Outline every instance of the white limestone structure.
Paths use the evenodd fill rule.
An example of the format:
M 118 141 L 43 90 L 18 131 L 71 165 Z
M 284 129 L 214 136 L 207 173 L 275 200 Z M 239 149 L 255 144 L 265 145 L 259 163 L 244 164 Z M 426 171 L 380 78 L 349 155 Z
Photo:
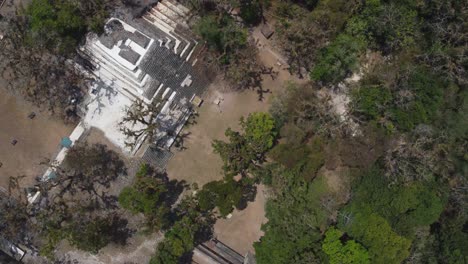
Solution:
M 188 30 L 187 18 L 191 11 L 172 0 L 162 0 L 145 14 L 142 19 L 126 22 L 117 18 L 112 18 L 106 23 L 105 33 L 100 36 L 93 34 L 88 35 L 86 44 L 80 48 L 80 54 L 91 64 L 90 71 L 95 80 L 90 91 L 89 98 L 85 104 L 86 112 L 83 122 L 86 126 L 100 128 L 107 138 L 131 156 L 135 154 L 146 139 L 143 135 L 132 149 L 126 146 L 126 136 L 120 131 L 119 123 L 125 115 L 125 108 L 130 107 L 135 100 L 141 100 L 148 104 L 155 102 L 165 102 L 158 116 L 159 127 L 156 133 L 157 137 L 152 145 L 164 149 L 169 149 L 188 118 L 191 112 L 189 105 L 194 98 L 201 95 L 208 84 L 206 77 L 201 74 L 196 64 L 201 48 L 199 44 Z
M 127 138 L 121 131 L 119 124 L 125 114 L 125 109 L 131 106 L 135 100 L 141 100 L 148 104 L 155 102 L 165 102 L 157 118 L 159 125 L 156 133 L 156 139 L 144 153 L 143 159 L 157 167 L 164 167 L 168 159 L 172 156 L 169 149 L 191 114 L 190 102 L 196 97 L 200 97 L 208 85 L 208 81 L 195 65 L 201 48 L 189 31 L 186 20 L 190 13 L 187 8 L 171 0 L 162 0 L 141 18 L 128 23 L 118 18 L 110 18 L 105 25 L 105 33 L 100 36 L 90 33 L 84 46 L 80 47 L 79 53 L 88 63 L 82 69 L 86 75 L 93 79 L 88 98 L 84 104 L 85 112 L 83 119 L 69 137 L 73 145 L 92 127 L 100 129 L 108 139 L 129 155 L 135 155 L 145 141 L 144 134 L 132 149 L 126 145 Z M 63 146 L 52 165 L 42 176 L 42 180 L 47 181 L 55 176 L 55 168 L 63 162 L 69 150 Z M 38 197 L 39 192 L 28 198 L 32 204 Z M 139 129 L 143 125 L 136 123 L 130 129 Z

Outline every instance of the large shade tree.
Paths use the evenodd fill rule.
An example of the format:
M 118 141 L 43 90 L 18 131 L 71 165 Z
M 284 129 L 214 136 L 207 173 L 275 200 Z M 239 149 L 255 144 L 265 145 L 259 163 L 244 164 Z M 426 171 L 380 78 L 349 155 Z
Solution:
M 219 153 L 224 163 L 224 169 L 227 176 L 230 177 L 240 174 L 245 177 L 249 171 L 253 169 L 264 161 L 266 152 L 273 147 L 277 134 L 275 123 L 274 119 L 269 114 L 257 112 L 249 115 L 247 119 L 241 119 L 240 124 L 243 132 L 234 131 L 228 127 L 225 134 L 228 138 L 230 142 L 225 142 L 218 140 L 213 141 L 213 147 L 216 153 Z

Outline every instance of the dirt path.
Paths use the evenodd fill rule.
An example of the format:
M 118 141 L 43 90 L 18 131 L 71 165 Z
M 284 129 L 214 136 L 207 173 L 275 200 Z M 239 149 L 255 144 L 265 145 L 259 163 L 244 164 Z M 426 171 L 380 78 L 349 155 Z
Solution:
M 69 135 L 75 126 L 71 125 L 66 125 L 60 120 L 54 119 L 47 113 L 40 111 L 29 103 L 12 95 L 0 86 L 0 161 L 2 165 L 0 168 L 0 186 L 7 187 L 9 176 L 14 176 L 25 175 L 26 177 L 23 183 L 28 185 L 34 183 L 34 178 L 40 175 L 45 171 L 46 167 L 39 164 L 46 159 L 52 159 L 61 147 L 59 145 L 62 138 Z M 38 115 L 33 119 L 29 119 L 28 116 L 33 111 Z M 18 141 L 16 145 L 10 144 L 14 138 Z

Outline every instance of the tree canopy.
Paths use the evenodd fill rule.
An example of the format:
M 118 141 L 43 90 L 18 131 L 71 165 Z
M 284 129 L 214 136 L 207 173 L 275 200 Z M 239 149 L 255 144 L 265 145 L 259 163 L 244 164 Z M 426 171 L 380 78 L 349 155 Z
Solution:
M 58 51 L 62 53 L 69 53 L 73 51 L 78 43 L 88 30 L 92 30 L 99 33 L 103 31 L 104 20 L 107 16 L 106 6 L 110 1 L 103 0 L 82 2 L 69 0 L 62 1 L 52 0 L 34 0 L 26 7 L 26 15 L 29 20 L 30 40 L 31 44 L 38 45 L 43 45 L 47 48 Z
M 360 263 L 364 264 L 370 262 L 367 250 L 360 244 L 353 240 L 349 240 L 343 243 L 340 239 L 343 237 L 344 233 L 338 229 L 331 227 L 326 231 L 322 246 L 323 251 L 329 256 L 329 260 L 330 264 L 336 264 L 343 263 L 341 264 Z
M 245 121 L 242 117 L 240 124 L 243 132 L 237 132 L 230 129 L 230 128 L 226 130 L 225 134 L 228 138 L 230 142 L 225 142 L 218 140 L 214 140 L 212 145 L 216 153 L 219 153 L 224 163 L 224 169 L 226 176 L 231 177 L 240 174 L 245 177 L 248 172 L 254 170 L 256 166 L 264 161 L 266 151 L 272 148 L 277 135 L 274 119 L 267 113 L 254 113 L 249 115 Z
M 147 164 L 143 164 L 135 175 L 135 179 L 133 184 L 122 189 L 118 198 L 119 203 L 123 208 L 128 210 L 135 214 L 138 213 L 142 213 L 146 218 L 147 227 L 151 230 L 157 230 L 167 228 L 170 223 L 170 208 L 171 196 L 177 196 L 178 194 L 175 189 L 170 187 L 171 183 L 167 179 L 166 175 L 160 173 L 154 172 L 152 168 Z

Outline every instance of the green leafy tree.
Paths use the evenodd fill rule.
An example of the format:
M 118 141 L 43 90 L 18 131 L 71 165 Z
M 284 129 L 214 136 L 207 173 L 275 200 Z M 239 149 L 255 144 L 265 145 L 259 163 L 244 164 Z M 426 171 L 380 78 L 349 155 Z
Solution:
M 268 222 L 261 227 L 265 234 L 258 242 L 254 244 L 258 264 L 269 263 L 322 263 L 326 260 L 326 256 L 322 250 L 320 243 L 322 237 L 320 229 L 325 227 L 328 215 L 321 205 L 321 201 L 328 191 L 327 186 L 323 178 L 318 178 L 310 183 L 303 181 L 297 174 L 290 170 L 279 169 L 272 172 L 272 187 L 275 194 L 274 198 L 267 201 L 266 208 L 266 215 Z
M 225 216 L 232 212 L 235 207 L 239 207 L 243 198 L 244 194 L 244 188 L 240 182 L 237 182 L 231 179 L 226 181 L 215 181 L 208 183 L 204 185 L 202 190 L 198 193 L 197 197 L 199 201 L 200 208 L 206 211 L 214 209 L 216 207 L 218 208 L 221 215 Z
M 195 26 L 195 30 L 206 42 L 211 51 L 207 55 L 207 60 L 215 62 L 211 65 L 215 66 L 223 73 L 225 78 L 232 88 L 237 90 L 250 88 L 256 89 L 261 99 L 264 91 L 261 86 L 262 78 L 262 74 L 267 73 L 272 73 L 265 66 L 257 61 L 257 47 L 248 39 L 248 32 L 242 25 L 238 23 L 229 15 L 223 11 L 224 8 L 219 8 L 218 12 L 212 12 L 202 17 Z M 261 4 L 256 0 L 246 0 L 240 2 L 241 8 L 241 14 L 248 23 L 255 23 L 261 16 Z
M 144 164 L 137 173 L 135 181 L 132 186 L 126 187 L 121 191 L 118 199 L 121 206 L 135 214 L 136 213 L 143 213 L 147 219 L 148 226 L 152 229 L 158 229 L 167 227 L 169 224 L 169 218 L 170 208 L 167 200 L 169 196 L 168 192 L 167 183 L 164 179 L 158 178 L 158 175 L 152 175 L 152 170 L 148 165 Z
M 223 168 L 227 176 L 231 177 L 240 174 L 246 176 L 249 169 L 253 166 L 255 161 L 257 160 L 257 156 L 253 149 L 249 147 L 246 138 L 238 132 L 236 132 L 228 128 L 225 133 L 225 134 L 229 141 L 228 143 L 218 140 L 213 140 L 213 147 L 216 153 L 220 155 L 222 159 L 224 164 Z
M 390 109 L 390 114 L 400 128 L 404 130 L 409 130 L 413 128 L 418 124 L 423 123 L 427 123 L 434 120 L 442 105 L 443 101 L 443 88 L 445 85 L 444 81 L 440 79 L 440 77 L 431 73 L 429 69 L 423 68 L 414 68 L 409 70 L 409 75 L 403 77 L 400 88 L 399 94 L 404 94 L 401 91 L 409 91 L 410 98 L 406 97 L 401 98 L 399 102 L 395 102 L 397 107 Z M 411 96 L 413 96 L 414 100 L 411 100 Z
M 340 240 L 344 234 L 344 233 L 334 227 L 332 227 L 327 230 L 322 246 L 323 251 L 327 254 L 329 258 L 330 264 L 363 264 L 370 263 L 369 256 L 367 250 L 360 244 L 353 240 L 349 240 L 344 243 Z
M 80 143 L 74 145 L 68 152 L 63 164 L 58 168 L 56 168 L 57 177 L 53 180 L 58 187 L 58 196 L 69 194 L 73 195 L 79 192 L 87 192 L 94 199 L 98 199 L 102 200 L 103 196 L 98 190 L 101 187 L 109 188 L 112 181 L 116 180 L 119 176 L 126 175 L 127 171 L 124 163 L 117 153 L 107 148 L 107 146 L 102 144 L 97 144 L 89 145 L 86 143 Z
M 363 86 L 353 91 L 351 95 L 354 106 L 354 112 L 361 113 L 370 119 L 377 120 L 385 115 L 384 114 L 387 109 L 388 105 L 392 99 L 392 95 L 388 88 L 383 86 L 374 85 L 372 86 Z
M 241 0 L 240 3 L 240 15 L 244 22 L 249 25 L 255 25 L 259 23 L 261 21 L 262 17 L 262 6 L 260 1 L 258 0 Z
M 110 4 L 111 0 L 93 1 L 54 0 L 53 0 L 34 0 L 26 7 L 26 14 L 29 20 L 30 40 L 30 44 L 37 46 L 45 46 L 51 50 L 55 50 L 64 53 L 69 53 L 73 52 L 77 44 L 84 36 L 89 28 L 99 33 L 103 31 L 104 20 L 107 16 L 106 5 Z
M 249 115 L 246 121 L 242 116 L 240 122 L 242 127 L 245 132 L 245 136 L 249 145 L 258 153 L 264 153 L 272 148 L 277 135 L 275 123 L 274 119 L 267 113 L 260 112 L 256 112 Z
M 316 91 L 311 83 L 301 84 L 301 85 L 291 82 L 287 82 L 282 92 L 274 98 L 270 110 L 270 112 L 279 126 L 286 124 L 299 128 L 303 134 L 316 134 L 330 136 L 339 133 L 338 124 L 338 117 L 335 115 L 326 99 L 318 96 Z
M 44 239 L 44 244 L 40 246 L 41 254 L 51 258 L 55 247 L 61 240 L 65 239 L 80 249 L 94 253 L 98 252 L 101 248 L 112 242 L 124 245 L 131 232 L 127 227 L 127 221 L 119 216 L 114 210 L 118 206 L 115 202 L 115 197 L 107 194 L 112 182 L 118 177 L 126 174 L 125 164 L 120 158 L 118 154 L 101 144 L 89 145 L 85 143 L 79 143 L 69 149 L 67 156 L 61 166 L 56 168 L 56 178 L 50 180 L 48 184 L 41 185 L 41 193 L 47 202 L 42 204 L 35 216 L 36 220 L 36 227 Z
M 224 60 L 229 59 L 229 55 L 233 55 L 238 50 L 244 48 L 247 44 L 247 31 L 244 29 L 238 26 L 230 16 L 221 13 L 219 16 L 209 15 L 202 17 L 195 28 L 196 32 L 207 42 L 210 47 L 221 53 Z
M 389 52 L 414 45 L 419 36 L 419 32 L 420 23 L 415 6 L 407 4 L 382 1 L 378 0 L 365 1 L 363 9 L 360 14 L 351 18 L 349 22 L 346 30 L 354 36 L 358 38 L 367 40 L 370 44 L 379 48 L 385 52 Z
M 310 8 L 314 7 L 312 11 L 308 10 L 290 2 L 281 2 L 276 5 L 276 14 L 279 19 L 276 26 L 276 30 L 279 42 L 285 54 L 292 71 L 297 73 L 303 77 L 303 70 L 310 72 L 315 64 L 319 51 L 337 36 L 349 18 L 360 5 L 360 1 L 351 0 L 351 1 L 336 0 L 316 1 L 312 0 L 310 1 L 293 1 L 304 3 Z
M 159 243 L 155 255 L 150 259 L 150 264 L 184 263 L 191 260 L 191 255 L 190 254 L 196 245 L 208 239 L 211 235 L 214 222 L 211 213 L 201 210 L 198 206 L 196 201 L 193 197 L 189 197 L 181 201 L 176 211 L 177 219 L 173 226 L 165 234 L 165 240 Z
M 109 214 L 111 215 L 87 217 L 83 215 L 86 220 L 80 220 L 70 226 L 69 231 L 66 231 L 69 240 L 71 244 L 82 250 L 96 254 L 100 249 L 112 242 L 124 245 L 127 238 L 130 234 L 130 230 L 126 227 L 127 221 L 123 219 L 116 214 Z
M 26 10 L 26 13 L 30 20 L 30 29 L 34 40 L 45 45 L 49 48 L 53 49 L 57 47 L 61 51 L 72 51 L 77 44 L 78 40 L 86 33 L 86 23 L 82 16 L 80 16 L 78 8 L 70 1 L 63 1 L 63 2 L 43 0 L 33 0 Z
M 437 194 L 432 183 L 422 183 L 418 182 L 407 184 L 409 186 L 393 186 L 389 187 L 389 182 L 383 175 L 382 171 L 377 168 L 373 168 L 364 174 L 359 182 L 358 186 L 354 191 L 354 195 L 353 202 L 349 205 L 352 211 L 358 213 L 366 213 L 375 212 L 386 219 L 397 232 L 408 237 L 413 237 L 416 228 L 426 226 L 435 222 L 439 217 L 443 209 L 445 203 L 445 199 L 443 193 Z
M 28 7 L 27 13 L 30 17 L 30 28 L 34 31 L 41 31 L 45 29 L 54 30 L 56 26 L 56 20 L 55 22 L 56 15 L 56 11 L 53 5 L 50 4 L 50 1 L 46 0 L 34 0 Z
M 396 264 L 400 263 L 409 256 L 410 252 L 411 240 L 403 237 L 394 232 L 386 220 L 375 213 L 367 214 L 356 213 L 356 214 L 352 216 L 352 223 L 347 225 L 343 224 L 343 229 L 349 234 L 368 248 L 370 260 L 375 263 L 383 263 Z
M 263 162 L 266 153 L 273 145 L 277 135 L 274 119 L 269 114 L 263 113 L 250 114 L 246 121 L 242 118 L 240 123 L 242 128 L 242 133 L 234 131 L 229 128 L 226 130 L 225 134 L 229 141 L 228 143 L 218 140 L 214 140 L 212 145 L 216 153 L 220 155 L 224 163 L 224 170 L 227 176 L 230 177 L 240 174 L 244 177 L 254 167 Z
M 287 168 L 298 172 L 298 173 L 304 180 L 310 181 L 315 178 L 318 171 L 323 165 L 325 161 L 324 152 L 324 141 L 319 137 L 315 137 L 309 142 L 287 142 L 276 146 L 270 151 L 269 155 L 276 161 L 282 164 Z
M 427 124 L 436 119 L 443 104 L 443 88 L 446 84 L 440 77 L 427 68 L 410 65 L 402 65 L 396 69 L 392 69 L 387 67 L 377 68 L 378 73 L 373 73 L 365 77 L 361 82 L 361 86 L 352 92 L 352 97 L 353 114 L 358 117 L 368 120 L 378 121 L 386 125 L 393 124 L 399 129 L 403 131 L 409 131 L 415 128 L 419 124 Z

